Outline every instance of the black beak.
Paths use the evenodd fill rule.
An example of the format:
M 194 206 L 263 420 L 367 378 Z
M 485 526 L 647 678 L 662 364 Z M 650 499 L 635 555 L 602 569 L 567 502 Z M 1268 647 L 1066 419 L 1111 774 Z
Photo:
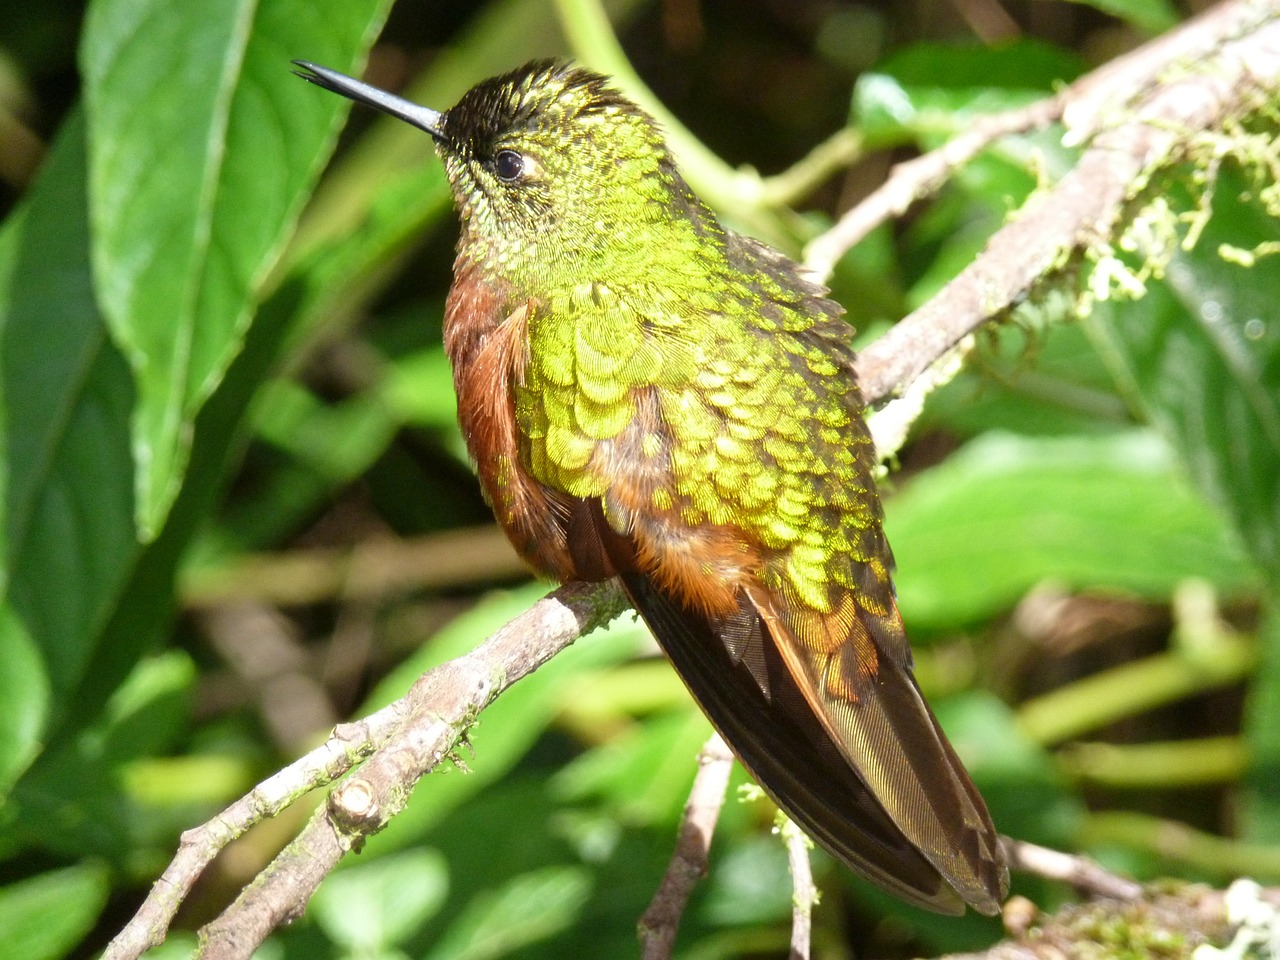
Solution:
M 426 132 L 440 142 L 445 139 L 442 127 L 443 113 L 416 104 L 333 70 L 306 61 L 294 60 L 294 64 L 301 69 L 293 72 L 298 76 L 321 87 L 360 103 L 368 105 L 400 119 Z

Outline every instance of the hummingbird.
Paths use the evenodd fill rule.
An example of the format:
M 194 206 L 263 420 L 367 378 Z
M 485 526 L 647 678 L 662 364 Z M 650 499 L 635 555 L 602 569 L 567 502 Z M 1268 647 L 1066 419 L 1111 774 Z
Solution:
M 459 421 L 487 500 L 516 550 L 538 571 L 560 582 L 617 579 L 702 709 L 763 790 L 836 859 L 907 902 L 942 913 L 998 912 L 1009 878 L 995 829 L 982 799 L 918 688 L 892 581 L 893 563 L 873 474 L 876 462 L 843 310 L 779 251 L 725 228 L 683 179 L 655 121 L 603 76 L 562 60 L 544 60 L 478 83 L 447 111 L 429 109 L 317 64 L 294 60 L 303 79 L 408 122 L 431 136 L 450 183 L 462 226 L 442 332 L 458 398 Z

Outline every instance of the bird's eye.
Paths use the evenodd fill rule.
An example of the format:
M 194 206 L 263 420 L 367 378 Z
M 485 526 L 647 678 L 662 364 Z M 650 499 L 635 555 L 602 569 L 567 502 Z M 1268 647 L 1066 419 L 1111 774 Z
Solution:
M 494 158 L 494 170 L 496 175 L 500 180 L 510 183 L 519 179 L 525 170 L 525 161 L 521 154 L 513 150 L 505 149 L 498 152 Z

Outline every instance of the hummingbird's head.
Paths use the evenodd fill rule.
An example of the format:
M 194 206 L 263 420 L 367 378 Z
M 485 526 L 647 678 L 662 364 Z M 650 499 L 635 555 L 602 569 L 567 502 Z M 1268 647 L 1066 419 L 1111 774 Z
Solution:
M 299 61 L 306 79 L 407 121 L 432 135 L 445 166 L 463 223 L 463 248 L 494 272 L 525 276 L 534 280 L 580 278 L 585 270 L 597 272 L 604 261 L 615 280 L 631 265 L 643 272 L 638 252 L 720 233 L 715 221 L 678 174 L 655 120 L 614 88 L 606 77 L 562 61 L 542 60 L 477 84 L 453 107 L 440 114 L 321 67 Z
M 606 77 L 561 61 L 536 61 L 508 74 L 480 82 L 443 115 L 436 143 L 451 181 L 466 232 L 478 249 L 512 261 L 532 258 L 526 266 L 570 278 L 583 267 L 598 274 L 606 260 L 608 274 L 618 280 L 628 253 L 675 240 L 661 232 L 670 227 L 677 210 L 696 202 L 676 170 L 656 121 L 615 89 Z

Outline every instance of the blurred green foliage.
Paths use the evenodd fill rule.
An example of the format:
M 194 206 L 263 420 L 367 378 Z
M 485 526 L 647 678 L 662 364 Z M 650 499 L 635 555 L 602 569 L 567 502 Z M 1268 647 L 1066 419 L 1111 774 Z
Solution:
M 492 540 L 457 429 L 439 329 L 454 229 L 446 185 L 425 138 L 402 124 L 357 114 L 339 141 L 348 105 L 289 76 L 293 57 L 360 72 L 423 102 L 445 107 L 477 79 L 539 55 L 566 54 L 636 72 L 668 107 L 691 181 L 731 221 L 796 251 L 902 152 L 932 148 L 985 113 L 1031 102 L 1177 18 L 1164 0 L 1017 6 L 1001 40 L 942 4 L 610 0 L 620 50 L 587 0 L 420 3 L 379 0 L 269 0 L 202 6 L 139 0 L 68 1 L 15 7 L 0 25 L 0 424 L 0 491 L 0 941 L 29 959 L 90 955 L 124 924 L 188 827 L 208 818 L 342 718 L 396 697 L 422 669 L 465 650 L 538 597 L 505 552 L 476 568 Z M 902 604 L 925 686 L 1005 833 L 1091 853 L 1143 876 L 1280 879 L 1280 475 L 1280 267 L 1265 256 L 1249 269 L 1219 251 L 1277 242 L 1280 226 L 1252 169 L 1227 161 L 1217 173 L 1210 218 L 1195 248 L 1178 251 L 1139 299 L 1101 299 L 1083 323 L 1064 322 L 1076 290 L 1066 279 L 981 343 L 966 371 L 932 400 L 885 491 Z M 305 917 L 264 947 L 263 957 L 470 958 L 633 955 L 636 923 L 663 872 L 706 725 L 639 627 L 625 619 L 518 684 L 477 722 L 458 769 L 431 775 L 400 818 L 325 884 Z M 859 328 L 879 329 L 936 292 L 1042 180 L 1056 178 L 1073 160 L 1053 130 L 999 141 L 900 226 L 878 230 L 841 262 L 832 285 Z M 679 942 L 686 958 L 785 955 L 791 906 L 785 859 L 765 803 L 730 801 Z M 923 916 L 852 879 L 816 854 L 824 894 L 815 936 L 821 956 L 889 956 L 982 946 L 999 934 L 991 920 Z M 261 563 L 287 582 L 298 558 L 447 533 L 461 537 L 424 571 L 376 570 L 372 582 L 278 609 L 243 576 L 243 594 L 198 603 L 178 586 Z M 845 123 L 865 157 L 796 203 L 728 164 L 782 172 Z M 217 910 L 278 848 L 306 811 L 251 834 L 205 883 L 179 923 L 192 928 Z M 1179 210 L 1194 210 L 1204 194 L 1189 166 L 1156 185 Z M 1157 830 L 1168 816 L 1186 824 L 1188 842 L 1169 850 Z M 1015 888 L 1051 905 L 1065 893 L 1016 877 Z M 191 942 L 178 933 L 155 957 L 186 955 Z M 1142 786 L 1116 778 L 1133 757 Z

